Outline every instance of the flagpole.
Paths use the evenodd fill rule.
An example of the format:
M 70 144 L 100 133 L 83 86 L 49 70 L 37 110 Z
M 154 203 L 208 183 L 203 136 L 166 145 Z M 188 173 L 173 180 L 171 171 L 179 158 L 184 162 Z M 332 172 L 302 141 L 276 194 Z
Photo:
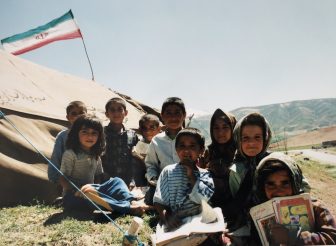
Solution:
M 91 71 L 92 77 L 92 81 L 94 81 L 94 76 L 92 66 L 88 55 L 85 43 L 82 34 L 81 37 L 84 47 L 85 52 L 88 60 Z

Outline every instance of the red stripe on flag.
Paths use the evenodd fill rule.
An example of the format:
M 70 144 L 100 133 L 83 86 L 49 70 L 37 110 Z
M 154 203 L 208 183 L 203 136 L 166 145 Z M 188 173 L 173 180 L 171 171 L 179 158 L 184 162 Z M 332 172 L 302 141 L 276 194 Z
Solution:
M 58 36 L 51 39 L 47 39 L 38 43 L 20 50 L 11 53 L 14 55 L 19 55 L 27 52 L 38 48 L 55 41 L 71 39 L 78 38 L 82 38 L 82 36 L 80 31 L 79 29 L 73 32 Z

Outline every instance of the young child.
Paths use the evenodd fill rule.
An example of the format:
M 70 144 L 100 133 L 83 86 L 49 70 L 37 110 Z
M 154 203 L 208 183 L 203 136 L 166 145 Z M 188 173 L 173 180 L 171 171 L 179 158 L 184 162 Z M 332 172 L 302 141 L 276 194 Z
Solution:
M 123 122 L 128 113 L 126 106 L 126 102 L 120 98 L 116 97 L 111 99 L 106 103 L 105 108 L 106 112 L 105 113 L 106 117 L 111 121 L 104 129 L 106 140 L 106 151 L 102 159 L 103 167 L 105 172 L 111 177 L 118 177 L 124 180 L 128 187 L 133 181 L 133 170 L 135 166 L 135 161 L 132 155 L 132 150 L 139 140 L 137 136 L 135 131 L 124 128 Z
M 221 206 L 224 217 L 226 220 L 229 232 L 233 234 L 232 237 L 236 243 L 245 243 L 244 240 L 247 240 L 250 235 L 250 229 L 247 223 L 248 219 L 248 211 L 251 205 L 254 173 L 257 166 L 261 159 L 269 154 L 267 151 L 271 138 L 271 132 L 268 121 L 259 113 L 250 113 L 239 121 L 235 126 L 233 134 L 237 150 L 231 167 L 229 171 L 229 190 L 232 197 L 230 200 Z M 238 238 L 234 236 L 238 234 Z
M 82 187 L 83 185 L 93 183 L 99 181 L 103 172 L 100 156 L 104 150 L 105 146 L 105 143 L 102 124 L 97 119 L 86 116 L 82 116 L 75 121 L 69 132 L 66 144 L 67 149 L 64 153 L 62 158 L 61 169 L 60 169 L 63 174 L 78 187 Z M 60 182 L 63 188 L 63 204 L 65 208 L 79 208 L 88 204 L 85 200 L 75 196 L 76 189 L 62 176 L 60 176 Z
M 229 168 L 232 164 L 233 159 L 236 149 L 233 138 L 233 130 L 236 124 L 236 119 L 233 115 L 224 112 L 220 109 L 216 109 L 211 118 L 210 123 L 210 132 L 212 143 L 208 147 L 206 151 L 204 159 L 207 164 L 208 169 L 211 173 L 214 181 L 215 187 L 215 191 L 210 201 L 213 207 L 221 207 L 228 202 L 229 199 L 231 199 L 228 182 L 229 174 Z
M 146 194 L 145 200 L 146 204 L 153 205 L 153 197 L 155 190 L 156 183 L 162 169 L 168 165 L 179 162 L 179 158 L 176 152 L 175 147 L 175 138 L 178 133 L 183 127 L 186 114 L 185 106 L 183 102 L 180 98 L 176 97 L 168 97 L 164 102 L 162 106 L 161 112 L 161 116 L 165 127 L 165 131 L 158 134 L 154 137 L 149 145 L 147 153 L 145 160 L 146 168 L 146 177 L 150 186 L 149 190 Z
M 159 177 L 153 200 L 155 207 L 158 211 L 161 223 L 165 225 L 168 231 L 174 230 L 182 224 L 182 219 L 188 216 L 191 216 L 200 213 L 201 200 L 208 201 L 214 192 L 214 184 L 209 172 L 204 169 L 198 168 L 196 164 L 199 157 L 203 154 L 205 141 L 200 131 L 194 128 L 186 128 L 177 133 L 175 145 L 176 151 L 180 159 L 179 163 L 168 165 L 163 169 Z
M 140 187 L 147 186 L 147 181 L 145 177 L 146 169 L 145 162 L 144 162 L 149 145 L 153 137 L 160 132 L 160 122 L 159 118 L 155 115 L 151 114 L 145 114 L 140 118 L 139 123 L 139 131 L 142 137 L 142 138 L 133 149 L 132 153 L 134 157 L 138 159 L 136 170 L 133 176 L 134 176 L 135 185 Z
M 236 124 L 236 118 L 231 114 L 223 112 L 221 109 L 216 109 L 211 118 L 210 123 L 210 134 L 212 142 L 208 147 L 205 154 L 205 164 L 208 164 L 208 167 L 216 168 L 219 165 L 225 167 L 231 166 L 236 149 L 233 138 L 233 130 Z
M 222 206 L 224 216 L 226 219 L 228 229 L 232 238 L 235 243 L 241 243 L 245 244 L 250 235 L 250 227 L 248 223 L 248 212 L 253 204 L 253 196 L 254 182 L 253 182 L 255 171 L 261 159 L 270 154 L 267 151 L 272 136 L 269 124 L 265 118 L 260 113 L 251 113 L 239 120 L 234 129 L 234 139 L 237 147 L 237 151 L 233 160 L 233 164 L 230 168 L 229 179 L 229 185 L 231 196 L 232 196 L 231 201 Z M 306 191 L 311 190 L 306 180 L 303 185 Z
M 257 189 L 256 194 L 259 199 L 259 202 L 262 203 L 275 197 L 279 197 L 297 195 L 303 192 L 302 187 L 303 178 L 301 170 L 292 158 L 282 153 L 273 153 L 261 160 L 261 161 L 257 168 L 255 176 Z M 314 231 L 304 231 L 291 233 L 287 228 L 279 224 L 271 225 L 270 229 L 271 245 L 278 245 L 282 244 L 291 245 L 336 245 L 336 225 L 335 220 L 329 211 L 319 201 L 312 199 L 313 211 L 315 220 Z
M 57 134 L 55 142 L 51 157 L 51 162 L 59 169 L 61 165 L 62 156 L 66 148 L 66 142 L 69 131 L 69 129 L 65 129 Z M 71 127 L 76 119 L 80 116 L 81 116 L 87 113 L 87 109 L 84 103 L 80 101 L 73 101 L 69 103 L 69 104 L 66 108 L 66 117 Z M 48 165 L 48 179 L 52 182 L 56 184 L 60 183 L 59 182 L 59 172 L 55 170 L 55 168 L 49 164 Z
M 103 127 L 98 119 L 87 116 L 84 116 L 77 119 L 74 123 L 69 133 L 67 143 L 67 149 L 63 155 L 61 167 L 63 174 L 87 195 L 94 202 L 110 211 L 115 211 L 121 214 L 127 214 L 142 215 L 148 207 L 143 204 L 137 203 L 134 197 L 129 191 L 125 183 L 119 178 L 112 178 L 100 185 L 92 183 L 100 181 L 100 176 L 103 172 L 100 156 L 105 147 L 105 142 L 103 132 Z M 63 204 L 66 209 L 86 209 L 91 210 L 95 208 L 89 201 L 83 198 L 82 193 L 78 192 L 62 175 L 60 179 L 64 195 Z

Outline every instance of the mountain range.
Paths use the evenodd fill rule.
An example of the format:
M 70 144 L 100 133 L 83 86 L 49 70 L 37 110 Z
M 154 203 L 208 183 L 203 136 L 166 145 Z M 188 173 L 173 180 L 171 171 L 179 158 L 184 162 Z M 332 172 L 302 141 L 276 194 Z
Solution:
M 236 116 L 237 120 L 241 119 L 244 116 L 252 112 L 258 112 L 265 116 L 265 117 L 269 122 L 271 126 L 273 134 L 273 141 L 279 141 L 285 137 L 283 136 L 291 136 L 310 131 L 331 126 L 336 125 L 336 98 L 328 98 L 324 99 L 316 99 L 296 101 L 274 104 L 252 107 L 242 107 L 229 112 Z M 209 126 L 212 114 L 208 115 L 197 116 L 191 119 L 190 127 L 191 126 L 199 128 L 204 132 L 208 142 L 210 141 Z

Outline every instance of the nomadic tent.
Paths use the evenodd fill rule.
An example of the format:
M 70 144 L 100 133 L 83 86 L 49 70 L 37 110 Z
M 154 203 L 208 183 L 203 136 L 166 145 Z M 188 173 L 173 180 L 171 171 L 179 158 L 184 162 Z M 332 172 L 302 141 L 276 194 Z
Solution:
M 82 100 L 88 107 L 88 111 L 101 119 L 106 126 L 108 122 L 104 114 L 106 101 L 113 97 L 120 97 L 118 94 L 96 82 L 56 71 L 36 64 L 0 50 L 0 109 L 6 116 L 31 143 L 46 156 L 50 158 L 56 135 L 61 130 L 67 126 L 65 109 L 69 102 L 76 100 Z M 21 204 L 29 204 L 36 199 L 48 203 L 54 200 L 56 196 L 56 187 L 47 180 L 47 163 L 23 137 L 14 129 L 8 121 L 3 118 L 0 123 L 0 207 Z M 126 128 L 137 128 L 140 117 L 146 112 L 154 110 L 131 99 L 126 96 L 119 94 L 127 100 L 128 115 L 125 121 Z

